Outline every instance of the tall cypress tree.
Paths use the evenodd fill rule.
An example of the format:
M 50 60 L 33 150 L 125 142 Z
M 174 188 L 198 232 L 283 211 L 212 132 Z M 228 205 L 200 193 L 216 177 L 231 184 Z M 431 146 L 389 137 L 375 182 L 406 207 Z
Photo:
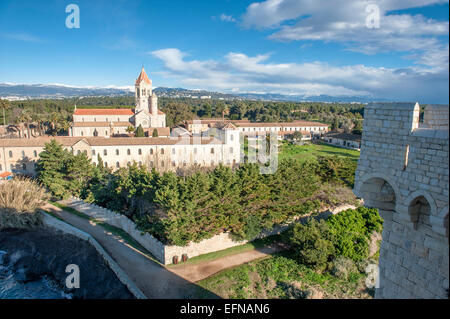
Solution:
M 140 124 L 136 130 L 135 135 L 135 137 L 145 137 L 145 134 L 143 129 L 141 125 Z

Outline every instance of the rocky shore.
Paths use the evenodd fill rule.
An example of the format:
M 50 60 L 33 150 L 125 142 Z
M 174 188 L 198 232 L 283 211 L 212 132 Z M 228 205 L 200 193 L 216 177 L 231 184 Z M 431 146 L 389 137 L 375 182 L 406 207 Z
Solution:
M 21 299 L 25 298 L 48 299 L 68 298 L 73 299 L 129 299 L 134 297 L 106 264 L 103 259 L 89 243 L 76 237 L 48 228 L 37 228 L 32 230 L 8 229 L 0 231 L 0 299 Z M 67 276 L 66 267 L 71 264 L 79 265 L 80 272 L 80 288 L 68 289 L 65 284 Z

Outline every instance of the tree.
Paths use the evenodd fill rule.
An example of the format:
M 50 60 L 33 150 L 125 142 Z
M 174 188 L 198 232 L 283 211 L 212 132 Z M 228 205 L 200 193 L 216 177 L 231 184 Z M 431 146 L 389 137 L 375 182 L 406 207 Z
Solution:
M 136 130 L 135 135 L 135 137 L 145 137 L 145 133 L 141 125 L 140 124 Z
M 153 130 L 152 137 L 158 137 L 159 135 L 158 136 L 158 131 L 156 128 Z
M 334 254 L 334 247 L 329 235 L 328 225 L 323 219 L 319 222 L 314 219 L 309 219 L 306 224 L 297 223 L 290 231 L 288 237 L 296 256 L 300 262 L 313 267 L 318 270 L 325 270 L 329 261 Z
M 85 186 L 92 175 L 92 166 L 89 158 L 88 158 L 86 153 L 82 152 L 80 154 L 68 156 L 68 159 L 66 163 L 66 176 L 71 193 L 79 196 L 82 190 L 83 186 Z
M 66 169 L 66 162 L 70 154 L 55 140 L 51 140 L 51 143 L 46 143 L 43 151 L 39 154 L 39 158 L 36 169 L 38 176 L 38 180 L 49 189 L 52 194 L 59 198 L 64 198 L 68 196 L 69 185 L 65 177 L 67 172 Z
M 6 119 L 5 110 L 9 109 L 11 106 L 10 102 L 8 100 L 4 99 L 0 99 L 0 107 L 2 108 L 3 112 L 3 120 L 5 127 L 6 125 Z
M 30 128 L 29 126 L 30 122 L 32 119 L 30 111 L 27 109 L 23 109 L 20 114 L 19 117 L 19 121 L 25 124 L 27 128 L 27 132 L 28 138 L 31 138 Z
M 126 132 L 129 133 L 133 133 L 135 130 L 133 126 L 129 126 L 126 128 Z
M 295 131 L 292 136 L 295 141 L 301 141 L 303 137 L 303 134 L 299 131 Z

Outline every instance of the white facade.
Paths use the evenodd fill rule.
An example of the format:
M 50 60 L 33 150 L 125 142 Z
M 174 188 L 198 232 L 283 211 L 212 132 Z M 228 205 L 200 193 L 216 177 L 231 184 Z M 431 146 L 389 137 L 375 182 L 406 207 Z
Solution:
M 75 109 L 73 116 L 73 124 L 68 135 L 76 137 L 87 137 L 91 136 L 106 137 L 127 134 L 127 128 L 132 126 L 135 130 L 140 125 L 143 129 L 156 128 L 162 128 L 166 127 L 166 115 L 158 109 L 158 99 L 156 95 L 152 90 L 152 83 L 145 71 L 143 67 L 135 83 L 135 109 Z

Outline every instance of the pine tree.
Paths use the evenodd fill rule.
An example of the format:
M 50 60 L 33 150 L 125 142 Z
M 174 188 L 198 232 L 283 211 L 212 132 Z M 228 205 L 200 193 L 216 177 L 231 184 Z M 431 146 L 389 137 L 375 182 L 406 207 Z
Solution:
M 62 145 L 56 142 L 57 141 L 52 139 L 50 143 L 46 143 L 43 152 L 40 153 L 40 157 L 38 161 L 36 170 L 38 175 L 38 180 L 50 190 L 52 194 L 59 198 L 67 197 L 68 193 L 68 183 L 65 178 L 66 174 L 66 162 L 70 154 L 62 148 Z
M 158 135 L 159 137 L 158 132 L 156 128 L 153 130 L 152 137 L 158 137 Z

